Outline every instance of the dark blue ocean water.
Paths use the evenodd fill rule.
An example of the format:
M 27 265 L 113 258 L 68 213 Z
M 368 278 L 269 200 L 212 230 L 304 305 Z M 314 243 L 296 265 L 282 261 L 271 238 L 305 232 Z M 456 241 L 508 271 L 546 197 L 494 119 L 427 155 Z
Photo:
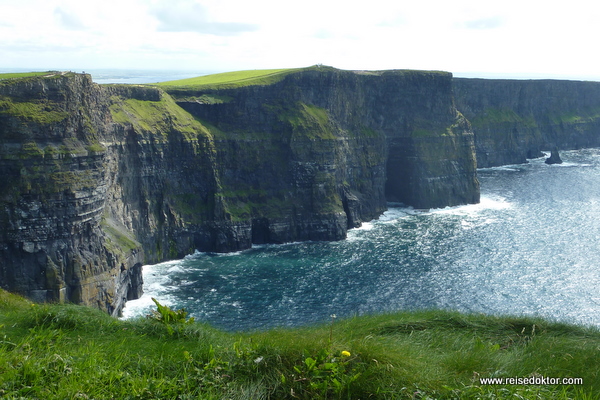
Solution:
M 388 311 L 437 308 L 494 314 L 537 315 L 561 321 L 600 326 L 600 149 L 562 152 L 563 165 L 546 165 L 541 158 L 527 164 L 479 170 L 482 195 L 481 203 L 425 212 L 393 206 L 378 219 L 350 232 L 347 240 L 336 242 L 315 242 L 260 246 L 245 251 L 229 254 L 196 253 L 180 260 L 144 267 L 145 293 L 141 299 L 126 303 L 125 317 L 146 314 L 153 305 L 150 296 L 176 308 L 184 307 L 196 318 L 228 330 L 261 329 L 276 326 L 294 326 L 329 320 L 331 313 L 340 317 Z

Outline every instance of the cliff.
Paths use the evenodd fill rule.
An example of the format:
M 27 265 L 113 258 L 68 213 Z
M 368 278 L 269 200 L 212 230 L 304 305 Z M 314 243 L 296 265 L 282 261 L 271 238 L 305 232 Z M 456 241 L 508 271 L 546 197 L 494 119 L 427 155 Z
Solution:
M 139 245 L 131 235 L 121 235 L 108 221 L 106 211 L 111 179 L 110 152 L 105 143 L 109 135 L 107 128 L 111 119 L 107 94 L 91 81 L 89 75 L 65 74 L 50 74 L 45 77 L 0 81 L 0 234 L 0 283 L 2 287 L 25 294 L 38 301 L 69 301 L 91 305 L 104 309 L 111 313 L 118 313 L 126 298 L 132 298 L 141 292 L 141 254 Z
M 455 109 L 452 94 L 452 77 L 450 73 L 421 71 L 344 71 L 317 66 L 286 75 L 283 79 L 268 86 L 256 85 L 232 88 L 200 87 L 193 89 L 164 86 L 180 106 L 215 128 L 218 147 L 224 149 L 243 142 L 244 146 L 232 153 L 245 159 L 247 151 L 276 153 L 291 161 L 292 175 L 259 182 L 253 177 L 256 166 L 235 162 L 226 164 L 227 176 L 237 179 L 227 184 L 236 186 L 251 183 L 254 187 L 279 181 L 293 182 L 297 179 L 293 175 L 308 167 L 335 177 L 335 181 L 320 183 L 328 195 L 310 199 L 300 192 L 293 195 L 302 205 L 323 201 L 327 196 L 339 204 L 347 205 L 345 212 L 357 221 L 350 221 L 349 226 L 376 216 L 385 208 L 385 200 L 398 201 L 421 209 L 478 202 L 479 191 L 473 154 L 473 138 L 470 123 Z M 265 142 L 275 145 L 276 149 L 260 149 Z M 299 187 L 303 184 L 295 181 L 294 186 Z
M 167 85 L 162 88 L 135 86 L 98 86 L 86 75 L 54 72 L 42 77 L 0 80 L 0 286 L 39 300 L 57 300 L 88 304 L 118 315 L 125 301 L 141 294 L 141 265 L 184 256 L 196 250 L 224 252 L 248 248 L 254 243 L 280 243 L 299 240 L 336 240 L 345 238 L 347 230 L 382 213 L 388 199 L 421 208 L 477 202 L 479 195 L 471 125 L 454 107 L 450 73 L 406 71 L 354 72 L 319 67 L 288 71 L 267 82 L 261 80 L 232 85 Z
M 548 80 L 514 80 L 474 79 L 454 78 L 454 89 L 456 106 L 471 123 L 474 132 L 478 167 L 486 167 L 527 162 L 527 158 L 534 158 L 541 156 L 540 151 L 554 149 L 565 150 L 600 146 L 600 82 Z

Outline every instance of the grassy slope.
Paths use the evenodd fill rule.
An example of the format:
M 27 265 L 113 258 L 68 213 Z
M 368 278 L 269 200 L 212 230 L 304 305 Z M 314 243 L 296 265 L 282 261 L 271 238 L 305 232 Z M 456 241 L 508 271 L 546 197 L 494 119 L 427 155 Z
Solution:
M 0 398 L 72 399 L 76 398 L 119 399 L 302 398 L 306 399 L 333 398 L 404 398 L 408 399 L 447 398 L 596 399 L 600 390 L 600 331 L 526 318 L 501 318 L 443 312 L 420 312 L 358 317 L 319 326 L 248 333 L 225 333 L 199 323 L 164 324 L 150 319 L 119 321 L 93 309 L 68 305 L 34 305 L 22 299 L 0 291 Z M 582 377 L 584 386 L 523 385 L 507 386 L 481 386 L 478 377 Z
M 16 78 L 20 78 L 38 76 L 47 75 L 53 73 L 51 72 L 29 72 L 25 73 L 0 73 L 0 80 L 7 79 Z
M 191 89 L 200 88 L 204 89 L 215 88 L 231 88 L 254 85 L 265 85 L 274 83 L 282 79 L 288 74 L 301 69 L 268 69 L 266 70 L 256 70 L 238 71 L 215 74 L 186 79 L 158 83 L 155 85 L 163 87 L 166 90 L 185 87 L 187 89 Z
M 209 131 L 199 122 L 188 113 L 176 104 L 171 96 L 167 95 L 162 95 L 160 101 L 152 101 L 129 99 L 123 99 L 117 96 L 113 96 L 110 110 L 114 121 L 125 124 L 131 124 L 136 127 L 139 133 L 147 133 L 151 132 L 155 134 L 155 139 L 161 137 L 165 140 L 169 132 L 174 128 L 180 132 L 189 140 L 197 140 L 199 135 L 206 136 L 210 136 Z

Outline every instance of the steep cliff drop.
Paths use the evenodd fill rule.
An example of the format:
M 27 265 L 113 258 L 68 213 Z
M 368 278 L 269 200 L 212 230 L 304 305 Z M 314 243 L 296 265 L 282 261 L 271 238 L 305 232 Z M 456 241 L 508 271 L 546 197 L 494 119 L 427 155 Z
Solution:
M 39 300 L 67 301 L 92 305 L 118 316 L 126 300 L 141 295 L 141 265 L 185 256 L 195 250 L 224 252 L 249 248 L 254 243 L 280 243 L 299 240 L 336 240 L 345 238 L 347 230 L 375 217 L 385 210 L 387 199 L 422 208 L 477 202 L 479 198 L 473 136 L 469 122 L 454 108 L 451 73 L 404 71 L 345 71 L 319 66 L 220 84 L 183 84 L 175 82 L 158 87 L 95 85 L 87 75 L 49 72 L 48 76 L 0 80 L 0 286 Z
M 236 149 L 237 158 L 251 147 L 259 155 L 261 143 L 279 141 L 278 154 L 287 154 L 298 167 L 309 164 L 336 179 L 325 185 L 337 202 L 346 205 L 351 227 L 377 216 L 385 207 L 385 198 L 419 208 L 429 208 L 478 202 L 479 196 L 473 135 L 470 124 L 454 107 L 451 73 L 435 71 L 343 71 L 328 67 L 319 66 L 297 71 L 268 86 L 229 87 L 205 84 L 194 88 L 165 85 L 164 89 L 177 99 L 178 104 L 200 119 L 219 129 L 221 145 L 244 142 L 244 149 Z M 233 162 L 237 181 L 230 184 L 236 186 L 252 180 L 253 170 Z M 300 196 L 300 204 L 308 204 L 311 200 Z
M 110 119 L 107 94 L 93 83 L 89 76 L 69 73 L 50 73 L 44 77 L 0 81 L 0 273 L 0 284 L 3 288 L 18 292 L 38 301 L 68 301 L 96 306 L 116 316 L 128 298 L 134 298 L 141 293 L 141 248 L 133 236 L 111 223 L 105 211 L 110 200 L 110 178 L 114 168 L 110 163 L 109 149 L 106 144 Z
M 550 150 L 556 146 L 563 150 L 596 147 L 600 146 L 600 82 L 548 80 L 516 80 L 476 79 L 454 78 L 454 90 L 457 107 L 471 123 L 474 131 L 478 168 L 489 167 L 527 162 L 528 158 L 543 157 L 541 150 Z

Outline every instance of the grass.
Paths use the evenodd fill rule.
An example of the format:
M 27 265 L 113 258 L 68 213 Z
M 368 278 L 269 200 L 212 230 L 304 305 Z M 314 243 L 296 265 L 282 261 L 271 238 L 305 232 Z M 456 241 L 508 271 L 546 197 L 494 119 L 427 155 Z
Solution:
M 259 85 L 267 85 L 277 82 L 282 79 L 288 74 L 294 72 L 301 70 L 299 69 L 267 69 L 263 70 L 252 70 L 228 72 L 172 81 L 163 82 L 155 84 L 166 89 L 179 87 L 208 89 L 209 88 L 232 88 L 244 86 Z
M 146 132 L 155 134 L 155 138 L 161 138 L 165 140 L 169 132 L 176 130 L 180 132 L 189 140 L 197 140 L 199 136 L 205 136 L 210 137 L 209 131 L 199 122 L 192 116 L 176 104 L 171 96 L 163 94 L 160 101 L 153 101 L 130 99 L 123 99 L 117 96 L 113 96 L 110 108 L 111 114 L 116 123 L 131 124 L 136 128 L 139 133 Z
M 505 123 L 512 124 L 518 123 L 530 128 L 534 128 L 537 127 L 537 123 L 532 115 L 524 116 L 518 114 L 512 109 L 486 108 L 483 112 L 472 119 L 471 122 L 475 129 L 492 124 L 501 124 Z
M 121 322 L 93 309 L 71 305 L 37 305 L 0 290 L 0 397 L 7 399 L 317 399 L 593 399 L 600 398 L 600 332 L 594 329 L 549 322 L 540 319 L 470 315 L 442 311 L 412 312 L 356 317 L 315 326 L 254 332 L 224 332 L 186 318 L 185 313 L 159 308 L 153 317 Z M 481 385 L 479 377 L 538 377 L 583 378 L 583 385 Z
M 301 71 L 313 70 L 322 71 L 337 71 L 334 67 L 319 65 L 315 65 L 304 68 L 272 69 L 235 71 L 208 75 L 192 78 L 162 82 L 154 84 L 161 87 L 170 93 L 189 90 L 204 90 L 238 88 L 244 86 L 259 85 L 269 85 L 280 81 L 289 74 Z M 398 74 L 407 75 L 421 75 L 425 73 L 429 75 L 448 75 L 448 72 L 438 71 L 398 70 L 390 70 L 388 71 L 361 71 L 360 74 L 367 75 Z M 207 98 L 198 100 L 210 103 L 215 102 L 221 102 L 221 99 L 208 96 Z
M 27 72 L 25 73 L 0 73 L 0 80 L 18 78 L 23 78 L 39 76 L 47 75 L 53 73 L 51 72 Z
M 589 123 L 598 120 L 600 117 L 600 108 L 591 108 L 582 110 L 564 112 L 563 109 L 561 114 L 551 114 L 550 119 L 553 123 L 558 124 L 580 124 Z
M 0 96 L 0 115 L 4 115 L 15 116 L 25 121 L 31 121 L 39 124 L 46 125 L 62 121 L 70 115 L 61 108 L 60 104 L 45 99 L 26 101 L 18 101 L 5 96 Z
M 109 219 L 103 219 L 101 222 L 101 226 L 103 230 L 107 235 L 108 242 L 105 244 L 110 249 L 112 253 L 116 253 L 127 254 L 134 250 L 139 249 L 141 245 L 132 238 L 123 228 L 119 228 L 118 225 Z M 117 246 L 118 250 L 114 247 Z

